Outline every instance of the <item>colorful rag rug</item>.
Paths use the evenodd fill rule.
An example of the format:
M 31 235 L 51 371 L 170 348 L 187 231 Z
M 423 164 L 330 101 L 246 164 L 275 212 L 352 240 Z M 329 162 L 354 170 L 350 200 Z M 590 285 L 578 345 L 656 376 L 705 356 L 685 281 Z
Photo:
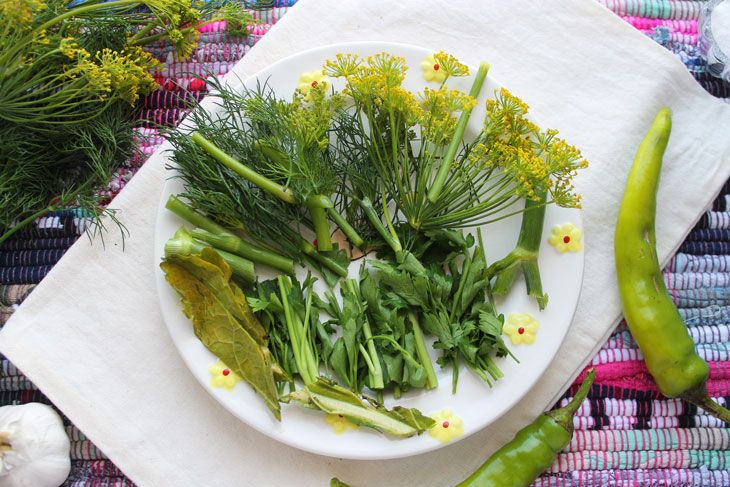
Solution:
M 597 370 L 596 384 L 576 417 L 574 438 L 555 464 L 533 484 L 547 487 L 730 486 L 730 427 L 691 405 L 661 396 L 644 365 L 641 354 L 624 323 L 620 324 L 589 365 Z M 730 181 L 708 212 L 702 217 L 664 271 L 664 279 L 687 324 L 699 352 L 711 365 L 709 392 L 719 404 L 730 404 Z M 174 127 L 184 116 L 190 100 L 200 100 L 205 94 L 204 83 L 192 75 L 224 75 L 283 16 L 294 1 L 279 1 L 276 7 L 253 13 L 263 22 L 246 38 L 229 37 L 217 24 L 210 25 L 201 37 L 197 48 L 188 62 L 175 62 L 169 46 L 162 43 L 149 48 L 168 69 L 154 73 L 161 90 L 144 99 L 139 119 Z M 0 246 L 0 327 L 85 229 L 85 222 L 70 211 L 41 217 L 35 226 L 23 230 Z M 730 85 L 711 76 L 697 50 L 697 21 L 704 1 L 638 0 L 596 0 L 676 55 L 708 93 L 730 102 Z M 127 487 L 135 485 L 68 420 L 64 418 L 72 446 L 72 471 L 64 487 Z M 34 402 L 51 403 L 20 371 L 0 355 L 0 405 Z M 155 128 L 141 121 L 136 131 L 140 151 L 121 166 L 106 189 L 110 198 L 117 194 L 162 141 Z M 574 384 L 557 405 L 566 403 L 577 388 Z

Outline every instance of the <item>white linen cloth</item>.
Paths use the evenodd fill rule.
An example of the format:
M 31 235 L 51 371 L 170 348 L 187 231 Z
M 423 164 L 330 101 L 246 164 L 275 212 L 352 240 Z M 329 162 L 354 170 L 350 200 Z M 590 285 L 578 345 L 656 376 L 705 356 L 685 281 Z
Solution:
M 300 0 L 233 70 L 243 80 L 278 59 L 315 46 L 361 40 L 402 42 L 451 53 L 466 64 L 491 63 L 490 75 L 527 102 L 542 125 L 559 129 L 563 137 L 581 149 L 591 165 L 577 180 L 577 190 L 584 195 L 585 282 L 573 324 L 562 350 L 537 385 L 520 404 L 494 425 L 452 446 L 406 459 L 372 462 L 339 460 L 305 453 L 275 442 L 234 418 L 195 381 L 173 346 L 159 311 L 154 278 L 153 235 L 160 194 L 165 180 L 164 157 L 156 152 L 113 202 L 130 233 L 123 245 L 116 231 L 106 234 L 106 246 L 81 238 L 18 309 L 0 334 L 0 351 L 16 364 L 73 422 L 139 486 L 326 486 L 333 475 L 357 486 L 443 486 L 458 483 L 500 445 L 551 404 L 595 353 L 619 319 L 620 308 L 613 268 L 613 228 L 627 172 L 640 141 L 660 106 L 672 107 L 675 126 L 666 155 L 659 196 L 658 237 L 660 258 L 664 260 L 672 253 L 730 175 L 730 107 L 706 94 L 674 56 L 592 0 L 489 1 L 379 0 Z

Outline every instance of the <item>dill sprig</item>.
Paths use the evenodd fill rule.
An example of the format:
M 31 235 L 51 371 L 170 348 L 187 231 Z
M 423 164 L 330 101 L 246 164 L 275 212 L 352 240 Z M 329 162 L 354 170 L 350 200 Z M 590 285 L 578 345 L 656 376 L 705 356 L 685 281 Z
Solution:
M 178 56 L 188 56 L 196 44 L 198 29 L 206 23 L 225 18 L 240 33 L 255 21 L 243 7 L 220 8 L 213 2 L 198 3 L 191 0 L 86 0 L 75 3 L 65 0 L 18 0 L 0 2 L 0 136 L 3 143 L 0 152 L 0 242 L 47 211 L 76 208 L 91 221 L 93 229 L 104 229 L 104 223 L 96 220 L 99 215 L 112 213 L 104 209 L 105 200 L 99 195 L 124 157 L 133 154 L 132 119 L 138 98 L 159 88 L 149 73 L 161 63 L 141 47 L 149 42 L 166 40 L 173 45 Z

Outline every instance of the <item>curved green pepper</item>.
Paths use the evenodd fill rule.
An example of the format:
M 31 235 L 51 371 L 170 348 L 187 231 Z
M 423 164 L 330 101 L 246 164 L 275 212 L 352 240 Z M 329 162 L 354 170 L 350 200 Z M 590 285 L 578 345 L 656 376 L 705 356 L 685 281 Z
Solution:
M 469 477 L 456 487 L 527 487 L 542 473 L 553 464 L 559 452 L 569 444 L 574 430 L 573 417 L 587 396 L 595 376 L 595 369 L 589 369 L 579 389 L 569 404 L 561 408 L 544 413 L 533 422 L 518 432 L 512 440 L 497 451 L 476 471 Z
M 709 374 L 709 365 L 695 353 L 695 345 L 678 310 L 667 292 L 657 255 L 655 231 L 656 197 L 664 153 L 672 128 L 670 108 L 663 108 L 658 113 L 651 127 L 640 145 L 628 177 L 615 231 L 615 265 L 624 315 L 632 335 L 640 347 L 647 367 L 661 392 L 668 397 L 679 397 L 705 409 L 708 413 L 725 421 L 730 421 L 730 412 L 713 402 L 708 395 L 706 384 Z

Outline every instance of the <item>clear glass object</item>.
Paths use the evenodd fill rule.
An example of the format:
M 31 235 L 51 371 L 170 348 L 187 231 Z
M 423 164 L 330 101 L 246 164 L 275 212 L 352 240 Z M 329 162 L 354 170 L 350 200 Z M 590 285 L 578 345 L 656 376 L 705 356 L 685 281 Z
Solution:
M 730 83 L 730 0 L 708 0 L 703 7 L 698 22 L 698 45 L 699 53 L 707 61 L 707 72 Z M 713 12 L 717 16 L 713 26 Z M 721 14 L 716 13 L 722 8 Z M 718 30 L 722 28 L 722 33 Z

